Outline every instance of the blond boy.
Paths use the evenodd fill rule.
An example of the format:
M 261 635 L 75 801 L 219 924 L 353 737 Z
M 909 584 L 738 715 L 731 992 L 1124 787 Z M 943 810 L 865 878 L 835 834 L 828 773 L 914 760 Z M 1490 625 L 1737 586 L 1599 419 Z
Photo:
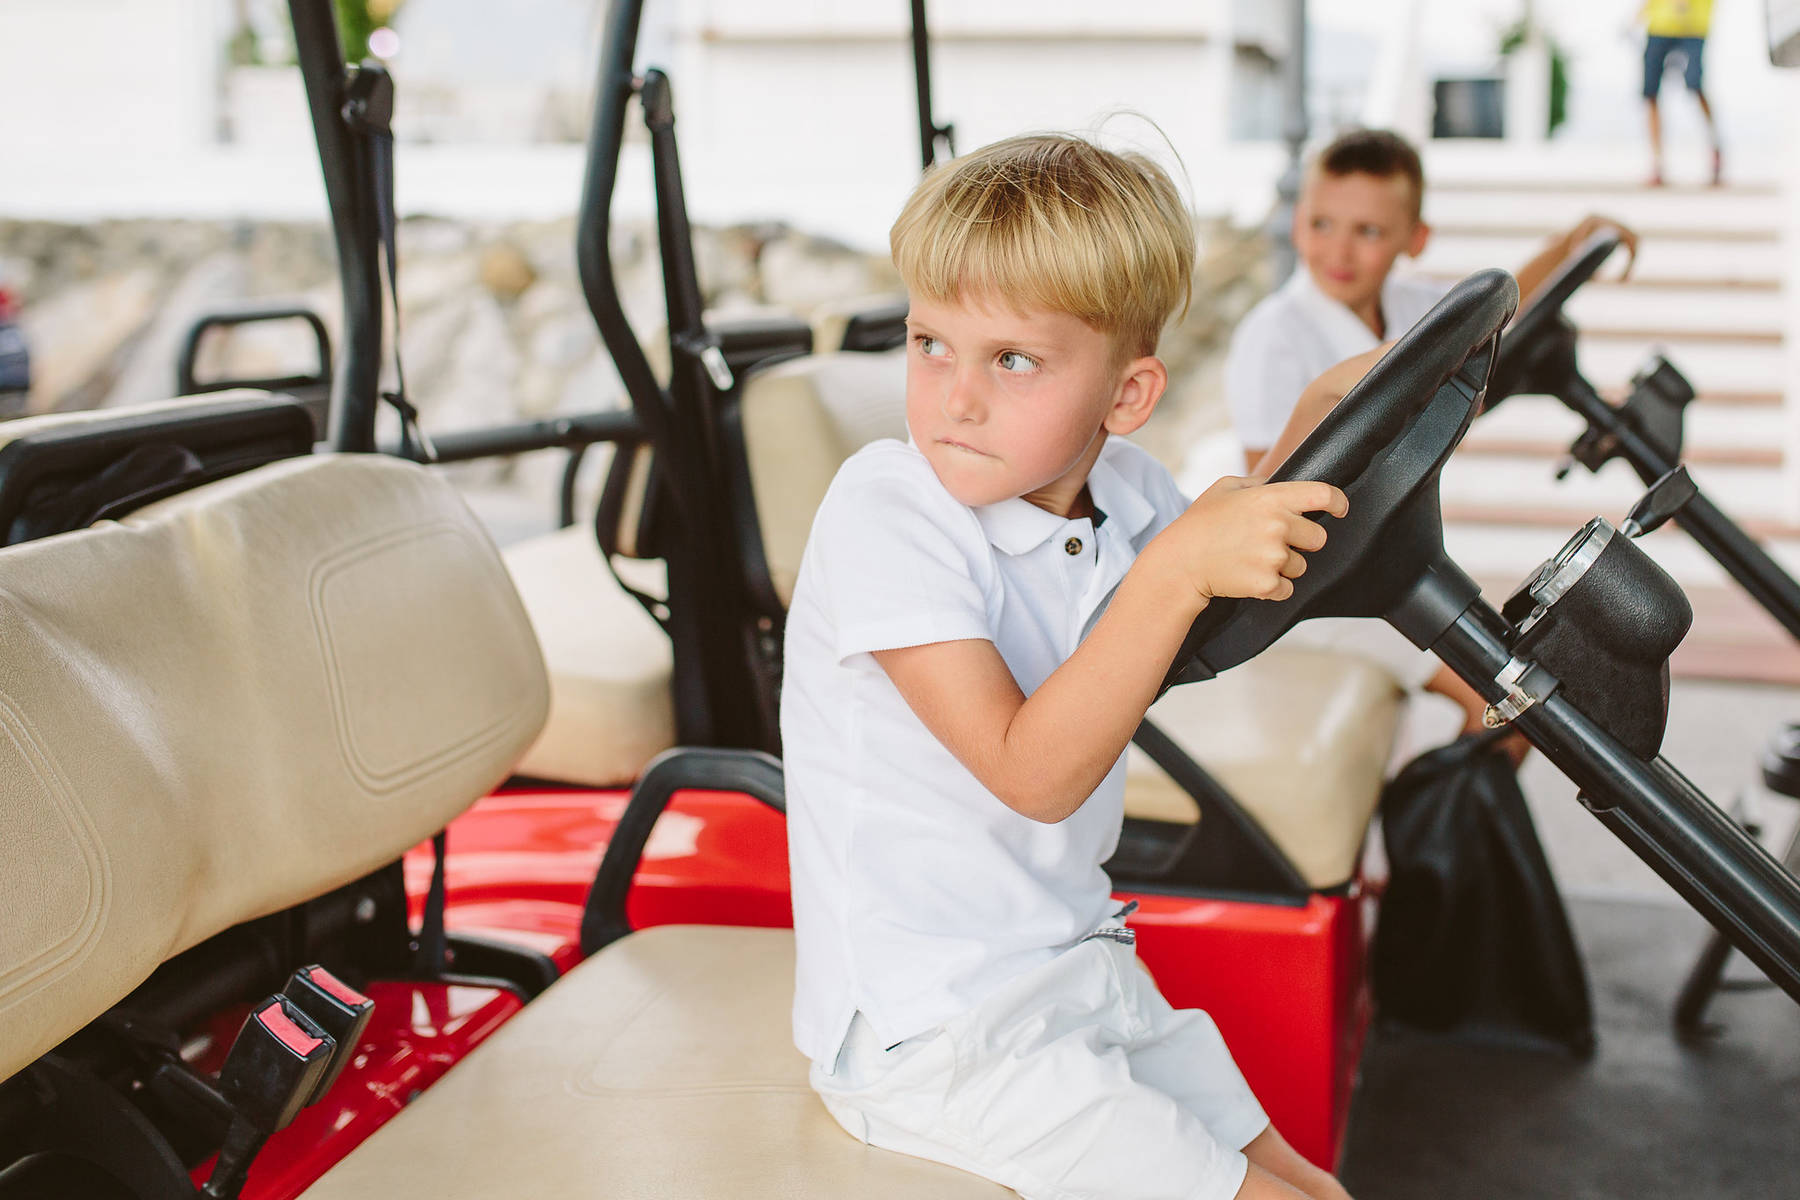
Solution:
M 798 964 L 793 1028 L 824 1104 L 850 1133 L 872 1144 L 953 1164 L 1037 1197 L 1342 1198 L 1337 1182 L 1298 1156 L 1269 1124 L 1206 1013 L 1173 1010 L 1141 970 L 1103 868 L 1121 832 L 1125 751 L 1191 621 L 1214 596 L 1285 597 L 1326 534 L 1306 513 L 1345 513 L 1343 493 L 1318 482 L 1256 486 L 1225 479 L 1189 506 L 1161 466 L 1123 439 L 1148 419 L 1168 382 L 1155 348 L 1162 325 L 1187 296 L 1193 260 L 1192 224 L 1167 176 L 1153 164 L 1066 136 L 1044 134 L 995 144 L 928 174 L 892 228 L 893 255 L 910 293 L 906 444 L 878 441 L 846 462 L 817 513 L 788 619 L 782 712 Z M 1354 379 L 1322 382 L 1304 405 L 1310 422 Z

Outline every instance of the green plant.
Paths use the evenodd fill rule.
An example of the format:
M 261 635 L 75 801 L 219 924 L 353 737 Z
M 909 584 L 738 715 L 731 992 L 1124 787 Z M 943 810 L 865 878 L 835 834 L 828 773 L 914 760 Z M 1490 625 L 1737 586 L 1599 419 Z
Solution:
M 370 55 L 368 37 L 377 29 L 390 23 L 404 0 L 334 0 L 335 13 L 346 61 L 358 62 Z
M 1569 84 L 1569 59 L 1559 43 L 1546 35 L 1544 39 L 1549 56 L 1549 89 L 1547 135 L 1552 135 L 1566 121 Z M 1498 53 L 1503 57 L 1510 55 L 1525 44 L 1529 32 L 1525 21 L 1518 21 L 1501 32 Z

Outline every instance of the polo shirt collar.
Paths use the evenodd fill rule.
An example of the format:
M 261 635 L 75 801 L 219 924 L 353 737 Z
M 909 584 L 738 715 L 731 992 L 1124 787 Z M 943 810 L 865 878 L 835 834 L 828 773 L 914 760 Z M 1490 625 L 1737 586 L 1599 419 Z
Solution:
M 1375 348 L 1381 341 L 1357 315 L 1341 302 L 1327 295 L 1318 288 L 1304 264 L 1298 264 L 1282 290 L 1292 292 L 1312 313 L 1316 326 L 1326 336 L 1332 354 L 1340 361 Z M 1400 331 L 1392 330 L 1392 316 L 1399 306 L 1396 297 L 1400 281 L 1398 272 L 1390 271 L 1382 286 L 1382 310 L 1389 320 L 1389 333 L 1396 337 Z
M 972 509 L 989 542 L 1002 552 L 1016 557 L 1028 553 L 1061 532 L 1068 521 L 1036 506 L 1022 498 L 1013 498 Z
M 1062 535 L 1070 520 L 1048 512 L 1020 497 L 972 509 L 988 540 L 997 549 L 1014 557 L 1028 553 L 1049 540 Z M 1154 507 L 1111 465 L 1104 450 L 1090 472 L 1087 483 L 1095 508 L 1106 515 L 1103 527 L 1129 540 L 1134 538 L 1154 519 Z

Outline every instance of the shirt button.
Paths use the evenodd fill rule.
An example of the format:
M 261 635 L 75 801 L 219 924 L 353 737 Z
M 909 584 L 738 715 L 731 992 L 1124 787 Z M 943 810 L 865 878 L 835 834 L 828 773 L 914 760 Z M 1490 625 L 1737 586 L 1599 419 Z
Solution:
M 1080 538 L 1071 536 L 1065 541 L 1064 546 L 1065 552 L 1071 556 L 1077 556 L 1081 554 L 1083 549 L 1083 544 Z

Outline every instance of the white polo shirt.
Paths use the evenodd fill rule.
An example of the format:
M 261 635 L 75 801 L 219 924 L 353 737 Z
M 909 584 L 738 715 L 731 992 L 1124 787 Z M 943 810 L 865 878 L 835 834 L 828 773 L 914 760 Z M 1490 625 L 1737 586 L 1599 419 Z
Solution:
M 886 1045 L 925 1031 L 968 1009 L 1006 980 L 1047 961 L 1095 928 L 1112 911 L 1109 880 L 1100 866 L 1116 847 L 1123 814 L 1124 756 L 1077 811 L 1060 824 L 1043 824 L 1016 813 L 980 784 L 915 716 L 870 652 L 952 640 L 989 639 L 1028 696 L 1073 652 L 1144 545 L 1187 506 L 1167 471 L 1134 444 L 1112 437 L 1087 481 L 1102 520 L 1062 519 L 1019 498 L 971 510 L 951 498 L 917 448 L 887 439 L 866 446 L 841 467 L 814 521 L 787 620 L 782 714 L 797 965 L 794 1032 L 800 1050 L 829 1069 L 858 1010 Z
M 1234 424 L 1242 446 L 1265 449 L 1275 444 L 1305 387 L 1330 367 L 1399 336 L 1419 320 L 1450 288 L 1439 281 L 1390 274 L 1383 285 L 1381 302 L 1388 338 L 1380 340 L 1347 306 L 1321 292 L 1302 263 L 1283 286 L 1254 306 L 1234 331 L 1225 367 L 1225 389 Z

